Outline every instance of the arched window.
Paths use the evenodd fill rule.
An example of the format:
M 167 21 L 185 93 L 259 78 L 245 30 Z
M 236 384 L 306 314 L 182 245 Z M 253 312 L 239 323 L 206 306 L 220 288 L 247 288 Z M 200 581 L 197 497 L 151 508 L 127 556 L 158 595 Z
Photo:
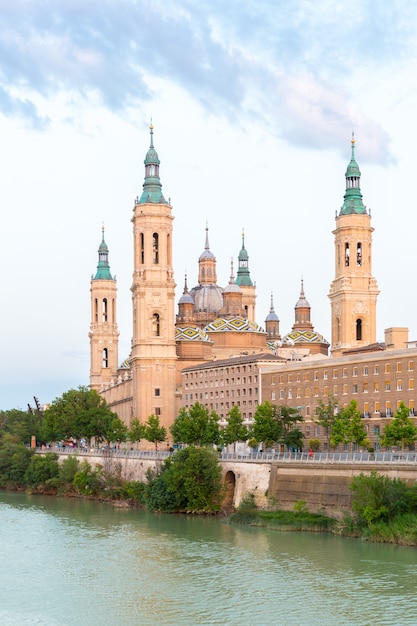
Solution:
M 144 264 L 145 258 L 145 254 L 144 237 L 144 233 L 140 233 L 140 263 L 143 264 Z
M 358 242 L 357 247 L 357 266 L 361 266 L 362 264 L 362 247 L 361 242 Z
M 95 322 L 98 322 L 98 302 L 97 297 L 94 302 L 94 316 Z
M 361 341 L 362 339 L 362 320 L 358 318 L 356 321 L 356 339 L 357 341 Z
M 102 320 L 103 322 L 107 322 L 108 312 L 107 304 L 107 300 L 105 297 L 102 302 Z
M 350 260 L 350 254 L 349 243 L 345 243 L 345 265 L 348 266 L 349 266 Z
M 106 348 L 104 348 L 102 352 L 102 366 L 103 368 L 107 368 L 108 366 L 108 349 Z
M 152 322 L 152 332 L 153 336 L 159 337 L 160 335 L 160 317 L 158 313 L 154 313 L 153 315 Z
M 159 238 L 158 233 L 153 233 L 153 263 L 158 265 L 159 261 Z

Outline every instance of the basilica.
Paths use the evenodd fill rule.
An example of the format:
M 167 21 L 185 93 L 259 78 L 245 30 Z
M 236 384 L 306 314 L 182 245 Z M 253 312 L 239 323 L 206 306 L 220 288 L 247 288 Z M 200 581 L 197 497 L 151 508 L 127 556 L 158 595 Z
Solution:
M 335 240 L 335 276 L 329 291 L 332 331 L 331 344 L 315 330 L 311 318 L 311 311 L 301 279 L 300 294 L 294 308 L 294 324 L 289 332 L 281 337 L 279 318 L 275 312 L 272 294 L 270 310 L 266 312 L 264 329 L 256 323 L 256 286 L 250 275 L 249 256 L 242 233 L 236 273 L 232 262 L 228 283 L 223 287 L 218 284 L 216 257 L 210 247 L 208 226 L 205 231 L 204 248 L 198 260 L 198 284 L 189 289 L 185 275 L 182 297 L 175 303 L 175 284 L 172 260 L 173 241 L 172 206 L 163 195 L 160 174 L 160 161 L 154 145 L 154 131 L 150 126 L 150 147 L 146 153 L 143 191 L 135 200 L 132 217 L 134 254 L 132 293 L 132 337 L 130 354 L 118 359 L 117 286 L 109 266 L 109 251 L 102 232 L 97 269 L 91 280 L 90 363 L 90 387 L 97 390 L 127 425 L 135 417 L 144 422 L 153 413 L 166 428 L 172 424 L 180 409 L 199 401 L 218 412 L 223 424 L 233 404 L 239 405 L 246 423 L 250 424 L 258 403 L 267 399 L 284 401 L 304 409 L 306 419 L 314 413 L 314 404 L 330 393 L 340 396 L 338 385 L 309 388 L 315 372 L 328 372 L 332 363 L 345 363 L 351 365 L 359 359 L 377 357 L 392 358 L 392 350 L 406 350 L 405 361 L 408 365 L 414 351 L 409 343 L 407 329 L 387 329 L 385 344 L 376 343 L 376 310 L 378 287 L 372 272 L 372 235 L 371 216 L 364 204 L 360 187 L 360 171 L 355 156 L 355 140 L 351 144 L 351 158 L 345 174 L 346 186 L 343 205 L 336 217 Z M 287 381 L 278 398 L 273 387 L 276 372 L 279 380 L 288 380 L 288 372 L 302 366 L 298 388 L 290 389 Z M 362 408 L 364 415 L 371 416 L 368 395 Z M 267 396 L 262 390 L 263 371 L 268 379 Z M 414 398 L 407 396 L 408 406 L 414 407 Z M 306 395 L 301 398 L 302 376 Z M 414 378 L 406 382 L 414 390 Z

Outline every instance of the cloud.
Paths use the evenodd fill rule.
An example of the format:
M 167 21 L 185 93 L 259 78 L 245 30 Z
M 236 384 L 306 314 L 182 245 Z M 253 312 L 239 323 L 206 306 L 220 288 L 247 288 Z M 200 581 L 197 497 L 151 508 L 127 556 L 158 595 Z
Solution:
M 399 0 L 391 5 L 375 0 L 352 0 L 348 7 L 337 0 L 301 0 L 278 3 L 271 0 L 231 0 L 227 3 L 217 0 L 195 3 L 190 0 L 170 1 L 71 0 L 32 2 L 17 0 L 13 3 L 2 0 L 0 23 L 0 108 L 5 115 L 23 115 L 34 127 L 42 129 L 46 122 L 37 108 L 35 93 L 47 98 L 67 90 L 118 113 L 142 105 L 154 95 L 146 79 L 150 75 L 177 83 L 209 112 L 224 115 L 242 124 L 249 116 L 263 119 L 290 143 L 315 148 L 333 148 L 346 138 L 346 129 L 359 125 L 374 135 L 373 146 L 369 145 L 367 157 L 377 162 L 388 162 L 388 139 L 383 129 L 353 103 L 354 95 L 348 88 L 357 69 L 383 73 L 416 53 L 411 24 L 415 23 L 417 8 L 408 0 Z

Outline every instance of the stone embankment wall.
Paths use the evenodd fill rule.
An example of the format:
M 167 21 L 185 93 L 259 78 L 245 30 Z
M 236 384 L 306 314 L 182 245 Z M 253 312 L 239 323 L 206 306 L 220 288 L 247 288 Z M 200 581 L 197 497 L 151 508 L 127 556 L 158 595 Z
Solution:
M 299 501 L 305 501 L 310 512 L 325 512 L 333 516 L 340 516 L 351 507 L 351 494 L 349 485 L 353 477 L 361 473 L 369 474 L 373 471 L 414 484 L 417 480 L 417 465 L 374 463 L 342 463 L 338 464 L 315 462 L 298 462 L 294 461 L 276 462 L 253 462 L 221 461 L 224 476 L 232 474 L 234 483 L 232 501 L 234 508 L 238 506 L 247 493 L 253 493 L 258 507 L 263 508 L 275 503 L 280 509 L 293 510 L 294 504 Z M 89 455 L 85 458 L 93 467 L 98 464 L 110 472 L 119 472 L 125 480 L 147 481 L 147 470 L 155 471 L 164 459 L 127 457 L 121 456 Z
M 268 493 L 276 502 L 279 507 L 286 510 L 293 510 L 294 503 L 298 501 L 305 501 L 309 511 L 319 513 L 324 512 L 334 516 L 341 516 L 343 512 L 350 509 L 352 495 L 349 486 L 353 477 L 363 473 L 369 475 L 373 470 L 392 479 L 397 478 L 412 484 L 417 481 L 417 466 L 370 463 L 349 463 L 338 465 L 333 465 L 326 463 L 303 464 L 289 463 L 272 463 Z

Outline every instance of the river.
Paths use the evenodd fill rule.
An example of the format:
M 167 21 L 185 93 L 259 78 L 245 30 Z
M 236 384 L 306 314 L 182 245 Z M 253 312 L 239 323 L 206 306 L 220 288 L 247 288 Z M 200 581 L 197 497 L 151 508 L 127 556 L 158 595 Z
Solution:
M 247 625 L 396 626 L 417 624 L 417 553 L 415 548 L 376 544 L 322 534 L 287 532 L 232 526 L 216 518 L 162 515 L 90 501 L 0 492 L 0 547 L 1 551 L 0 622 L 1 626 L 108 626 Z

